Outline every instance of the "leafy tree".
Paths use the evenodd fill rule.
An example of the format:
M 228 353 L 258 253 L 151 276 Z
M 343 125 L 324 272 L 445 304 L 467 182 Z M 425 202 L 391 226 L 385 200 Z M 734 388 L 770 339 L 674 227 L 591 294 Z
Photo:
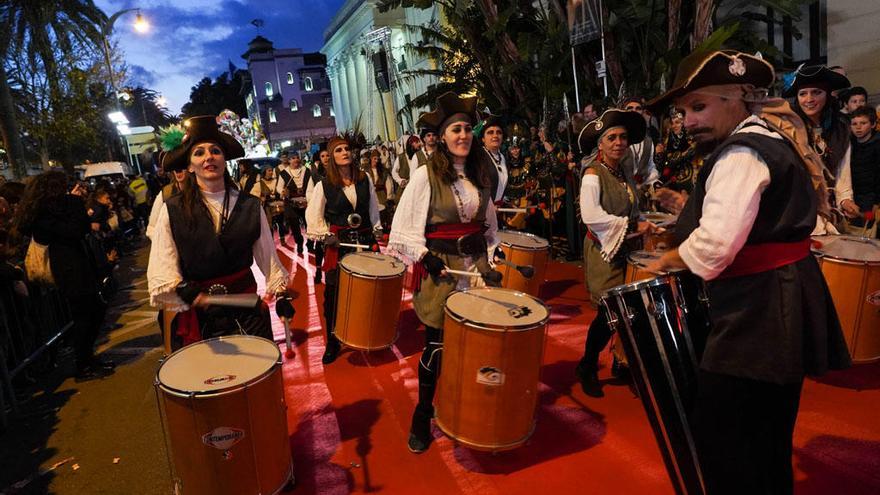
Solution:
M 201 115 L 217 115 L 225 109 L 229 109 L 239 115 L 247 115 L 244 98 L 242 90 L 245 86 L 245 79 L 249 76 L 246 70 L 238 69 L 232 74 L 225 72 L 212 81 L 210 77 L 203 78 L 197 85 L 193 87 L 190 96 L 190 101 L 183 106 L 181 111 L 184 118 Z

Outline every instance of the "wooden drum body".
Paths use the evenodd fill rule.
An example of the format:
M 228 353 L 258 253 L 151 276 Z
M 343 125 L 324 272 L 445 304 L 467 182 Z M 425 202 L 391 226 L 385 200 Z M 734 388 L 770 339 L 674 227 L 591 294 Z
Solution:
M 180 349 L 165 360 L 158 370 L 155 385 L 172 464 L 174 493 L 187 494 L 277 494 L 293 477 L 292 465 L 282 380 L 280 352 L 274 342 L 255 336 L 231 336 L 205 340 Z
M 397 338 L 397 328 L 404 277 L 406 269 L 404 264 L 392 256 L 370 252 L 359 252 L 346 255 L 339 264 L 340 268 L 335 334 L 342 343 L 353 348 L 363 350 L 376 350 L 390 347 Z
M 528 439 L 534 428 L 539 378 L 549 311 L 541 301 L 524 293 L 507 289 L 483 287 L 454 292 L 447 298 L 442 360 L 436 404 L 436 423 L 441 430 L 455 441 L 476 450 L 499 451 L 518 447 Z
M 839 236 L 814 236 L 814 252 L 818 257 L 824 277 L 829 288 L 853 362 L 858 363 L 867 363 L 880 361 L 880 241 L 864 238 L 843 235 Z
M 500 241 L 500 247 L 508 261 L 517 265 L 532 265 L 535 272 L 533 278 L 527 279 L 513 267 L 502 264 L 497 264 L 496 269 L 502 273 L 502 287 L 520 291 L 535 297 L 539 296 L 540 288 L 545 281 L 547 260 L 549 255 L 549 244 L 547 240 L 531 234 L 520 232 L 503 230 L 498 232 L 498 237 Z

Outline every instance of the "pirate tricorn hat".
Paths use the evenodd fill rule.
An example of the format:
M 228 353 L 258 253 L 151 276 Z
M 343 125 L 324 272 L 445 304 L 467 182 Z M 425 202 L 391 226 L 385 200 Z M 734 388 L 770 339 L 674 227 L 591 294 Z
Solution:
M 665 93 L 652 100 L 648 105 L 655 114 L 662 113 L 667 105 L 671 104 L 673 100 L 691 91 L 708 86 L 731 84 L 750 84 L 758 88 L 769 88 L 774 82 L 775 74 L 772 65 L 759 57 L 744 53 L 730 50 L 721 51 L 698 51 L 690 54 L 680 62 L 672 88 Z
M 638 112 L 615 109 L 608 109 L 601 116 L 585 125 L 578 137 L 578 144 L 581 154 L 591 153 L 596 147 L 601 136 L 610 129 L 617 127 L 622 127 L 626 129 L 629 144 L 640 143 L 645 137 L 647 129 L 646 123 L 642 115 Z
M 418 119 L 417 126 L 422 127 L 430 127 L 437 129 L 438 133 L 443 133 L 443 125 L 449 117 L 459 114 L 463 114 L 467 116 L 472 124 L 476 123 L 477 117 L 476 113 L 477 101 L 477 97 L 468 97 L 462 98 L 452 92 L 447 92 L 440 96 L 435 101 L 435 108 L 429 112 L 422 113 Z
M 796 96 L 799 90 L 806 87 L 819 87 L 829 92 L 848 88 L 852 85 L 847 77 L 832 70 L 823 65 L 801 66 L 793 73 L 793 79 L 790 84 L 785 87 L 782 94 L 783 98 L 790 98 Z
M 168 145 L 170 149 L 165 149 L 165 153 L 162 159 L 162 166 L 165 171 L 186 170 L 189 165 L 189 155 L 191 150 L 196 144 L 206 142 L 213 142 L 221 147 L 227 160 L 243 157 L 245 153 L 241 144 L 232 136 L 220 130 L 215 117 L 210 115 L 191 117 L 185 125 L 185 130 L 178 143 L 166 143 L 163 138 L 163 147 Z

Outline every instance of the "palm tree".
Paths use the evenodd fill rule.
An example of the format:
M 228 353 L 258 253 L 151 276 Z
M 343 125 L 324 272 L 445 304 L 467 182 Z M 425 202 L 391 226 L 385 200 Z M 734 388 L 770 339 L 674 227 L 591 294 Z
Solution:
M 89 44 L 97 46 L 101 39 L 100 25 L 106 21 L 106 15 L 90 0 L 5 0 L 0 8 L 0 31 L 7 39 L 0 45 L 6 50 L 15 50 L 26 55 L 32 62 L 40 61 L 45 71 L 49 87 L 50 103 L 52 107 L 59 105 L 62 99 L 61 80 L 63 74 L 59 74 L 57 58 L 58 54 L 68 55 L 76 44 Z M 3 129 L 4 142 L 18 172 L 23 171 L 23 153 L 14 113 L 6 112 L 6 95 L 11 94 L 6 77 L 0 77 L 0 123 Z M 10 51 L 3 51 L 4 64 Z M 1 71 L 0 76 L 5 76 L 5 71 Z

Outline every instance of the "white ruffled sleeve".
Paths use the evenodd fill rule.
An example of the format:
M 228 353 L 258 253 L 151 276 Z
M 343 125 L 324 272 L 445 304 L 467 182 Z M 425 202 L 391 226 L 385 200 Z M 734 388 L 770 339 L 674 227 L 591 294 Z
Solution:
M 145 234 L 148 238 L 152 240 L 154 235 L 155 227 L 157 221 L 161 210 L 164 203 L 164 194 L 160 193 L 156 197 L 152 206 L 148 221 Z
M 381 229 L 382 228 L 378 206 L 378 199 L 375 188 L 374 182 L 370 174 L 365 174 L 369 182 L 369 208 L 370 222 L 373 230 Z
M 602 208 L 599 201 L 601 190 L 598 176 L 591 174 L 585 174 L 581 182 L 580 197 L 581 216 L 583 221 L 598 239 L 601 247 L 600 251 L 604 261 L 610 261 L 615 255 L 625 239 L 629 222 L 626 217 L 611 215 Z
M 319 182 L 313 189 L 310 195 L 305 213 L 307 226 L 307 237 L 311 240 L 316 240 L 321 241 L 330 233 L 329 228 L 324 217 L 324 212 L 326 204 L 326 198 L 323 191 L 323 183 Z
M 852 200 L 854 196 L 853 193 L 851 173 L 851 145 L 847 144 L 847 149 L 839 164 L 838 175 L 835 184 L 835 197 L 838 208 L 844 200 Z
M 419 261 L 428 251 L 426 245 L 425 232 L 431 196 L 431 190 L 428 178 L 427 167 L 420 167 L 411 174 L 410 180 L 399 201 L 392 223 L 388 246 L 388 252 L 409 264 Z
M 253 255 L 256 263 L 266 279 L 266 294 L 274 294 L 280 289 L 286 288 L 286 284 L 288 277 L 288 273 L 281 263 L 278 257 L 272 232 L 267 220 L 264 209 L 260 207 L 259 211 L 261 228 L 260 236 L 253 246 Z
M 179 265 L 179 257 L 173 238 L 167 206 L 163 203 L 156 218 L 147 270 L 148 291 L 151 305 L 157 307 L 171 311 L 180 312 L 188 310 L 188 306 L 177 294 L 175 289 L 183 280 Z

